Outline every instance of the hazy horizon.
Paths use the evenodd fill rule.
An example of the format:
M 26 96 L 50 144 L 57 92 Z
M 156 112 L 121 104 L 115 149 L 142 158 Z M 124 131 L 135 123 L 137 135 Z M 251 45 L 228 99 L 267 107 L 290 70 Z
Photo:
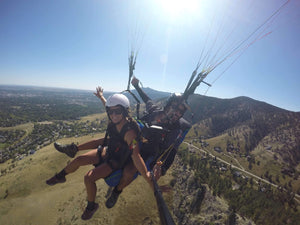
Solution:
M 206 78 L 207 82 L 213 84 L 210 89 L 203 83 L 194 91 L 199 94 L 221 98 L 233 98 L 239 96 L 247 96 L 292 111 L 300 111 L 299 91 L 300 77 L 299 59 L 300 55 L 300 0 L 267 0 L 263 1 L 239 0 L 234 4 L 229 0 L 188 0 L 184 1 L 172 0 L 152 0 L 140 1 L 136 0 L 92 1 L 69 0 L 37 1 L 1 0 L 0 5 L 0 80 L 0 84 L 44 86 L 88 90 L 93 90 L 100 85 L 106 90 L 119 92 L 126 89 L 128 80 L 128 57 L 133 50 L 137 55 L 134 74 L 146 86 L 165 92 L 183 92 L 189 79 L 197 64 L 201 64 L 198 71 L 209 71 L 217 66 Z
M 54 89 L 67 90 L 72 91 L 70 90 L 79 91 L 84 91 L 93 93 L 95 90 L 82 89 L 63 87 L 52 87 L 42 86 L 24 85 L 23 85 L 5 84 L 0 84 L 0 88 L 2 86 L 9 86 L 14 87 L 12 86 L 21 87 L 27 87 L 43 89 L 43 88 L 48 89 Z M 261 101 L 261 100 L 252 98 L 248 96 L 238 96 L 230 98 L 224 98 L 212 96 L 206 95 L 204 96 L 211 97 L 221 99 L 231 99 L 239 97 L 248 97 L 257 101 Z M 294 112 L 300 112 L 300 111 L 295 111 L 283 108 L 279 106 L 274 105 L 267 102 L 264 103 L 266 103 L 270 105 L 272 105 L 279 108 Z M 120 91 L 115 91 L 105 90 L 104 93 L 113 93 L 118 92 Z M 155 91 L 162 92 L 164 91 L 161 91 L 157 90 L 150 87 L 141 87 L 144 88 L 148 88 Z M 166 92 L 164 93 L 169 93 L 171 94 L 173 92 Z M 126 89 L 122 90 L 123 91 Z M 194 93 L 197 94 L 199 93 Z M 132 88 L 131 90 L 133 90 Z M 265 101 L 262 101 L 263 102 Z

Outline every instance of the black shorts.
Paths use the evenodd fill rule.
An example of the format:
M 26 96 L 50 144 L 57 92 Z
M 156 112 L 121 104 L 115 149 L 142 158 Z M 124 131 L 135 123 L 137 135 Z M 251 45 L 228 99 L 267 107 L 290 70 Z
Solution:
M 103 148 L 100 144 L 97 149 L 97 155 L 99 158 L 99 159 L 98 163 L 94 164 L 92 164 L 96 167 L 100 165 L 105 162 L 105 160 L 102 156 Z
M 132 162 L 131 153 L 132 153 L 131 150 L 123 149 L 122 149 L 119 151 L 118 152 L 106 153 L 105 157 L 102 157 L 103 147 L 100 145 L 97 150 L 97 154 L 99 158 L 99 162 L 93 165 L 96 167 L 104 163 L 106 163 L 110 166 L 113 171 L 124 168 L 125 166 L 126 165 Z

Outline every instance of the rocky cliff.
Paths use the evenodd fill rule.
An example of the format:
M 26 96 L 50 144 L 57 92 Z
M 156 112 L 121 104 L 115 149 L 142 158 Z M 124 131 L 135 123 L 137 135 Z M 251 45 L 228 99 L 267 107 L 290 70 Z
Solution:
M 209 188 L 206 184 L 202 184 L 200 180 L 198 180 L 194 174 L 194 171 L 187 166 L 183 164 L 179 157 L 176 157 L 173 167 L 172 171 L 174 178 L 171 182 L 174 191 L 173 194 L 173 213 L 177 224 L 184 225 L 196 225 L 213 224 L 217 225 L 226 224 L 249 225 L 254 225 L 254 222 L 242 217 L 235 213 L 230 212 L 228 205 L 224 199 L 214 196 Z M 234 218 L 235 223 L 229 222 L 232 215 Z

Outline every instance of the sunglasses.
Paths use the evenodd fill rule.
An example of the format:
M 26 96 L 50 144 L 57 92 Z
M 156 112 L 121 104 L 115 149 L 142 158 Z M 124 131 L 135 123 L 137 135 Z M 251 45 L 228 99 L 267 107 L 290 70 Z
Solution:
M 174 105 L 176 104 L 172 105 L 172 110 L 175 111 L 176 111 L 183 115 L 186 111 L 186 109 L 181 107 L 178 106 L 180 105 Z
M 123 110 L 122 108 L 118 108 L 114 109 L 107 109 L 107 113 L 110 115 L 114 114 L 117 115 L 118 115 L 122 114 Z

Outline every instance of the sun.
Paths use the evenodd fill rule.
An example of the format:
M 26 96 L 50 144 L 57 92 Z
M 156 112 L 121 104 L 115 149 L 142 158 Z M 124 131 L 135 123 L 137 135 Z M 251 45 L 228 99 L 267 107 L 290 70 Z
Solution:
M 161 8 L 162 12 L 166 18 L 170 19 L 171 20 L 176 20 L 181 19 L 184 17 L 191 15 L 195 13 L 198 7 L 199 1 L 201 0 L 156 0 L 156 3 L 159 8 Z

